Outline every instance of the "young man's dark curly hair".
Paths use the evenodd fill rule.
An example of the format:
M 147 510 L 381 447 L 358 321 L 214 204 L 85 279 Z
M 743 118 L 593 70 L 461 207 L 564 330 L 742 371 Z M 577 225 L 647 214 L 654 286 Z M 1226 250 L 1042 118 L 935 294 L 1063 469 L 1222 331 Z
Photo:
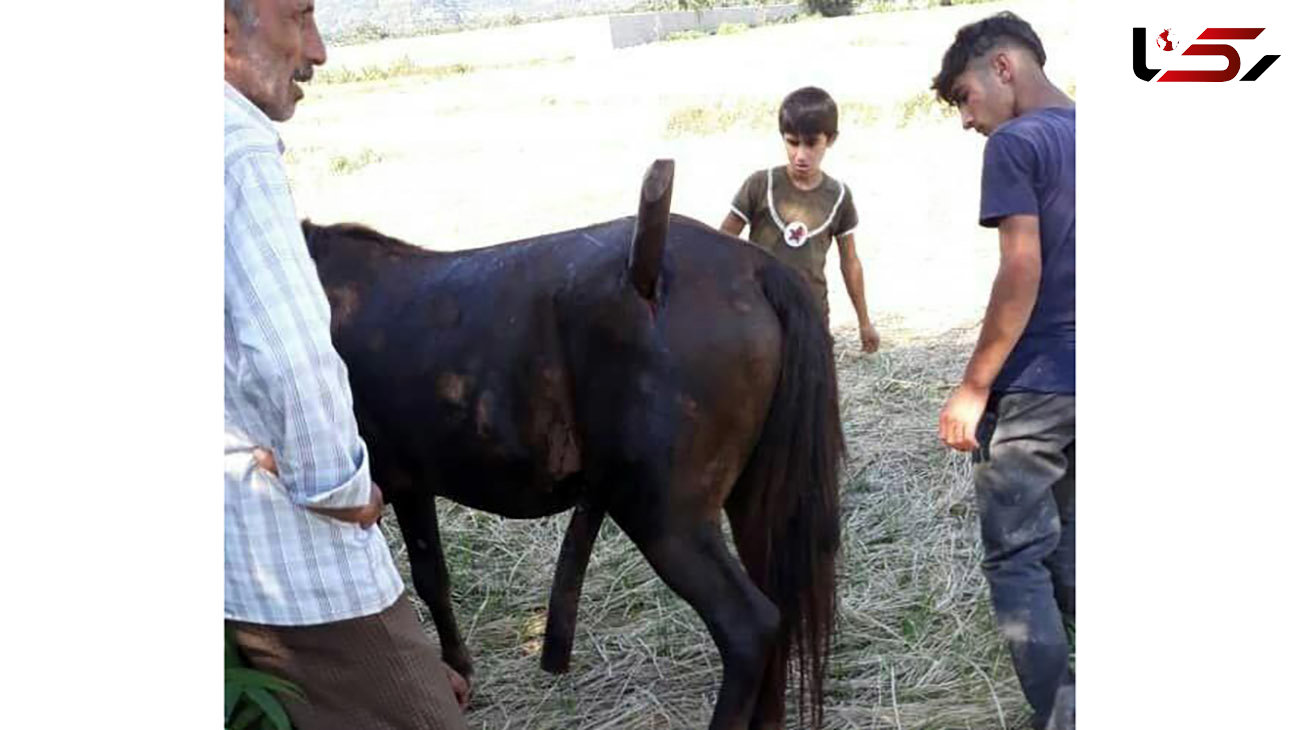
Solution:
M 944 54 L 940 73 L 933 78 L 932 88 L 939 100 L 955 106 L 960 101 L 953 96 L 953 86 L 956 78 L 966 70 L 972 59 L 979 58 L 995 48 L 1007 44 L 1016 45 L 1032 53 L 1037 60 L 1040 67 L 1045 65 L 1046 55 L 1041 40 L 1028 23 L 1010 11 L 1004 11 L 995 15 L 959 28 L 953 43 Z

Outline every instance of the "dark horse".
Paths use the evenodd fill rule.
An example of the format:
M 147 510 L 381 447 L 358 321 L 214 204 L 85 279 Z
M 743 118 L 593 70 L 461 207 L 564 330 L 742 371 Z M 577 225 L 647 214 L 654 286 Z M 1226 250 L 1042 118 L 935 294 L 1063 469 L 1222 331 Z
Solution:
M 575 509 L 559 557 L 541 661 L 550 672 L 567 670 L 582 579 L 600 523 L 609 514 L 669 586 L 701 616 L 722 655 L 723 681 L 709 728 L 783 727 L 788 666 L 797 669 L 800 710 L 819 726 L 835 596 L 835 561 L 839 545 L 838 479 L 843 443 L 830 337 L 808 289 L 798 275 L 759 249 L 688 218 L 669 215 L 673 163 L 660 160 L 646 175 L 638 217 L 470 251 L 439 254 L 354 225 L 302 225 L 332 310 L 332 338 L 349 369 L 359 426 L 371 452 L 372 473 L 393 505 L 409 551 L 414 587 L 432 611 L 447 662 L 467 675 L 471 665 L 453 616 L 433 496 L 513 518 L 536 518 Z M 728 551 L 719 525 L 726 510 L 741 563 Z

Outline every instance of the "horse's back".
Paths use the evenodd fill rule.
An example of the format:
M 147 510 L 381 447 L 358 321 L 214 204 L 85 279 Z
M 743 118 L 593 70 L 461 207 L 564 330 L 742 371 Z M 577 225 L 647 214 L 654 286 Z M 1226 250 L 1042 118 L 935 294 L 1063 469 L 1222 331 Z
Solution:
M 656 300 L 647 303 L 628 282 L 626 267 L 635 219 L 628 218 L 490 247 L 442 254 L 355 243 L 363 253 L 356 260 L 328 262 L 329 252 L 315 252 L 336 319 L 335 341 L 349 368 L 367 440 L 382 440 L 407 468 L 397 478 L 426 481 L 440 493 L 471 506 L 518 517 L 540 516 L 571 507 L 591 467 L 643 461 L 653 452 L 678 449 L 690 455 L 707 446 L 735 463 L 757 434 L 777 373 L 780 326 L 765 300 L 757 273 L 770 262 L 759 250 L 690 218 L 672 216 Z

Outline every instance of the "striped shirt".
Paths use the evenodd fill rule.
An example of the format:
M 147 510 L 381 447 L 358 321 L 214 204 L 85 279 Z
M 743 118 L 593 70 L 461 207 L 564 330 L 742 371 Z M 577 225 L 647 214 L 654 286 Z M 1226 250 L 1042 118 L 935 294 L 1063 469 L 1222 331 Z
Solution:
M 371 484 L 367 452 L 357 430 L 345 366 L 330 342 L 328 304 L 304 240 L 281 159 L 283 145 L 269 118 L 226 82 L 224 135 L 225 205 L 225 617 L 269 625 L 311 625 L 376 614 L 396 601 L 404 587 L 381 531 L 375 525 L 368 529 L 313 513 L 305 507 L 351 508 L 368 503 Z M 252 455 L 254 446 L 269 448 L 277 459 L 278 476 L 257 467 Z

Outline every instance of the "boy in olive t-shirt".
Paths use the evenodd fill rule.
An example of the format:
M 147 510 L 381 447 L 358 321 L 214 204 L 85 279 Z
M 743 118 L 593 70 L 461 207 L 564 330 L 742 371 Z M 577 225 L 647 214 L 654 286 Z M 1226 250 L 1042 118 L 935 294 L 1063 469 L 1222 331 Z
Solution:
M 738 236 L 748 225 L 750 242 L 760 247 L 803 274 L 828 321 L 829 311 L 824 262 L 833 237 L 839 247 L 841 271 L 858 319 L 862 348 L 870 354 L 879 347 L 879 336 L 871 322 L 867 310 L 862 269 L 855 251 L 853 233 L 859 219 L 848 186 L 821 171 L 822 158 L 837 137 L 837 108 L 832 98 L 822 89 L 807 86 L 789 94 L 782 102 L 778 117 L 779 130 L 785 143 L 788 165 L 757 171 L 747 178 L 736 195 L 720 230 Z

